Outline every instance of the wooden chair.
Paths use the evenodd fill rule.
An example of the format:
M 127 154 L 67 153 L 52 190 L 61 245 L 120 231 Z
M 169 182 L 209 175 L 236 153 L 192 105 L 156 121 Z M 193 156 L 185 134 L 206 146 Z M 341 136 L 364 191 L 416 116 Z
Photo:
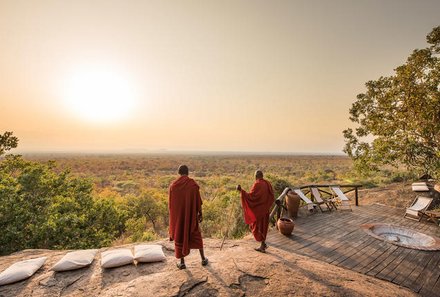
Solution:
M 310 211 L 314 211 L 315 209 L 316 204 L 315 204 L 299 189 L 293 189 L 293 192 L 297 194 L 300 198 L 302 200 L 306 203 L 307 209 Z
M 423 216 L 426 216 L 427 220 L 427 221 L 431 221 L 440 226 L 440 211 L 432 210 L 430 211 L 424 211 L 422 212 Z
M 423 218 L 424 213 L 430 205 L 433 199 L 428 197 L 418 196 L 417 196 L 412 203 L 410 207 L 406 208 L 406 213 L 405 211 L 404 217 L 415 220 L 419 221 Z
M 311 192 L 313 197 L 314 197 L 315 201 L 319 208 L 322 213 L 323 211 L 320 205 L 325 205 L 326 207 L 326 211 L 331 211 L 333 207 L 334 208 L 336 209 L 336 207 L 332 201 L 327 199 L 322 198 L 318 188 L 316 187 L 310 187 Z
M 338 202 L 342 207 L 342 209 L 352 210 L 350 202 L 350 200 L 345 194 L 339 187 L 330 187 L 331 190 L 334 194 L 333 201 L 334 203 Z

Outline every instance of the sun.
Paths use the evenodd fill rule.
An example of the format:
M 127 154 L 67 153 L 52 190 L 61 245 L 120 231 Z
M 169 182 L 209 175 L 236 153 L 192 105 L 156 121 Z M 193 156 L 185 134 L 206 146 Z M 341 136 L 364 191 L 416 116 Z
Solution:
M 109 122 L 121 120 L 126 118 L 134 111 L 136 98 L 133 86 L 130 82 L 127 75 L 125 75 L 120 71 L 107 67 L 83 67 L 70 73 L 63 90 L 65 102 L 70 112 L 83 119 L 94 122 Z

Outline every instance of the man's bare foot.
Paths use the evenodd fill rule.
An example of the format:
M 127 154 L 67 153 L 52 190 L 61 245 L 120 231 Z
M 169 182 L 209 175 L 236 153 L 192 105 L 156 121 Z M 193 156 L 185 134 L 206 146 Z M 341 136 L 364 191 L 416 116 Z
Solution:
M 185 263 L 177 263 L 176 265 L 178 269 L 183 270 L 181 269 L 186 269 L 186 267 Z
M 208 263 L 208 258 L 204 258 L 201 263 L 203 265 L 201 266 L 206 266 Z

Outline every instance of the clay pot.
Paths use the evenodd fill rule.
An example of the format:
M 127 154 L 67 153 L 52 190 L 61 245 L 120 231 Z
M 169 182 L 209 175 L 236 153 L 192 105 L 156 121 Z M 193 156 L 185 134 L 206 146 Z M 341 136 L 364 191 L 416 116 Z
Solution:
M 300 196 L 295 193 L 291 191 L 289 191 L 289 192 L 286 196 L 286 205 L 289 217 L 293 219 L 295 219 L 297 216 L 300 203 Z
M 278 231 L 279 229 L 280 233 L 287 236 L 291 235 L 292 232 L 294 228 L 294 223 L 292 219 L 288 218 L 280 218 L 277 223 Z

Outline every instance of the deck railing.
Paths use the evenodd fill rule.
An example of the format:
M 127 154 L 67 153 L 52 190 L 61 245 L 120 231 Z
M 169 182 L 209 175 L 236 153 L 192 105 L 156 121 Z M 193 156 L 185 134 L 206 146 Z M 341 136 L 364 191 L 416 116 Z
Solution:
M 341 189 L 344 194 L 349 193 L 355 191 L 355 205 L 359 207 L 359 196 L 358 189 L 363 186 L 358 184 L 350 185 L 328 184 L 311 184 L 299 187 L 300 190 L 313 201 L 313 196 L 311 193 L 311 188 L 317 188 L 321 194 L 327 195 L 330 198 L 335 197 L 330 188 L 333 187 L 337 187 L 341 188 Z M 286 211 L 285 202 L 285 197 L 291 189 L 286 187 L 281 194 L 275 201 L 275 206 L 272 210 L 270 216 L 270 220 L 272 220 L 276 213 L 277 219 L 281 216 L 281 212 L 284 208 Z

